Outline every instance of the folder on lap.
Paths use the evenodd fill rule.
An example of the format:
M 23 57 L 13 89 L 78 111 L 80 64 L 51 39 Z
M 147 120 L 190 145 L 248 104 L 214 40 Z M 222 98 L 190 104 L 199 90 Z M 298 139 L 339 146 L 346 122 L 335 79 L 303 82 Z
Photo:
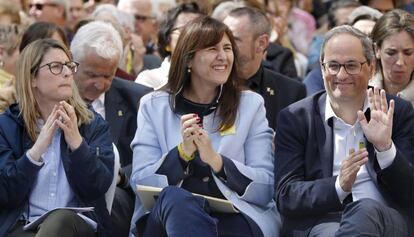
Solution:
M 153 206 L 160 193 L 162 190 L 162 188 L 155 187 L 142 185 L 137 185 L 138 195 L 140 199 L 143 206 L 148 210 L 150 210 Z M 208 202 L 210 207 L 213 212 L 228 213 L 239 213 L 239 212 L 233 205 L 230 201 L 226 200 L 199 194 L 193 193 L 193 195 L 200 196 L 204 197 Z

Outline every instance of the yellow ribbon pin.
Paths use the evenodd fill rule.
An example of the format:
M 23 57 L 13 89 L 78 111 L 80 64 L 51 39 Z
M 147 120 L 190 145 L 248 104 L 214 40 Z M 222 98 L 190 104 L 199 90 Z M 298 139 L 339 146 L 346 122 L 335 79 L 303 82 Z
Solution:
M 220 135 L 223 136 L 229 135 L 236 134 L 236 129 L 235 125 L 232 125 L 231 127 L 225 130 L 220 129 Z

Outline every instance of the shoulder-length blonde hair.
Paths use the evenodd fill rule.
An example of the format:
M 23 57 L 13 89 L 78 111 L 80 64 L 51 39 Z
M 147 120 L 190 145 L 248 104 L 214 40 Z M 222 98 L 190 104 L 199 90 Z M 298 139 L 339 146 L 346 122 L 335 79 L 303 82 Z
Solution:
M 40 119 L 40 113 L 38 101 L 34 94 L 32 86 L 32 82 L 35 78 L 38 72 L 38 68 L 45 54 L 51 49 L 59 49 L 65 52 L 69 59 L 72 60 L 72 55 L 65 45 L 60 42 L 53 39 L 39 39 L 29 44 L 21 53 L 17 62 L 16 75 L 16 86 L 17 100 L 20 110 L 20 114 L 22 117 L 29 137 L 34 141 L 38 138 L 37 119 Z M 93 118 L 93 114 L 87 107 L 85 103 L 80 96 L 75 83 L 72 83 L 72 96 L 67 101 L 72 107 L 73 105 L 78 121 L 78 126 L 85 123 L 89 123 Z
M 188 71 L 188 64 L 193 58 L 196 52 L 214 45 L 220 42 L 225 35 L 227 35 L 231 43 L 234 55 L 234 61 L 231 72 L 228 79 L 223 85 L 223 89 L 218 106 L 218 114 L 221 120 L 220 130 L 225 130 L 231 127 L 235 122 L 240 101 L 242 86 L 242 82 L 237 73 L 237 64 L 235 63 L 238 54 L 237 49 L 233 35 L 230 29 L 223 23 L 208 16 L 200 16 L 184 27 L 183 31 L 180 35 L 175 49 L 171 59 L 168 82 L 165 88 L 170 92 L 170 105 L 174 105 L 177 94 L 189 88 L 191 77 Z

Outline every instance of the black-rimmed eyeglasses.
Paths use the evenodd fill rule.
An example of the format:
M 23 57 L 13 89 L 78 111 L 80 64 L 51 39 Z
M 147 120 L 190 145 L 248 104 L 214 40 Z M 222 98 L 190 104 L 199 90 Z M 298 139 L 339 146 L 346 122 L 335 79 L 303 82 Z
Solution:
M 64 63 L 56 61 L 52 62 L 51 62 L 38 67 L 38 71 L 39 70 L 44 67 L 48 66 L 49 69 L 52 74 L 57 75 L 61 74 L 63 70 L 63 67 L 66 66 L 72 73 L 73 74 L 77 72 L 78 70 L 79 63 L 73 61 L 69 61 Z
M 45 6 L 57 6 L 57 4 L 53 3 L 37 3 L 35 4 L 29 4 L 29 9 L 32 9 L 30 8 L 35 7 L 35 9 L 41 11 L 44 7 Z
M 337 75 L 342 67 L 344 67 L 345 71 L 350 75 L 355 75 L 360 73 L 362 68 L 362 65 L 368 62 L 368 61 L 361 62 L 355 61 L 350 61 L 343 64 L 333 61 L 329 62 L 326 62 L 321 64 L 324 68 L 325 71 L 332 75 Z

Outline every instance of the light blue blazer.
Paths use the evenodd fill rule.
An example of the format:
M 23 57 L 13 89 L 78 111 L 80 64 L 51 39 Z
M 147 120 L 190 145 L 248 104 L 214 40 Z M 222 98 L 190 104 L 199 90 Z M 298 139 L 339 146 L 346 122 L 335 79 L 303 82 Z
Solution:
M 235 132 L 228 134 L 221 134 L 216 130 L 220 121 L 215 112 L 203 118 L 203 127 L 209 134 L 212 145 L 217 152 L 232 160 L 239 171 L 248 178 L 252 180 L 242 196 L 230 189 L 216 176 L 212 174 L 217 185 L 224 196 L 233 203 L 236 208 L 256 222 L 262 231 L 265 237 L 279 237 L 280 219 L 273 197 L 274 189 L 273 129 L 269 128 L 265 114 L 264 101 L 258 93 L 244 90 L 241 94 L 241 99 L 235 124 Z M 141 99 L 137 119 L 137 130 L 131 145 L 133 152 L 133 166 L 130 185 L 136 192 L 136 184 L 153 186 L 162 188 L 169 185 L 167 177 L 155 173 L 163 162 L 168 152 L 174 148 L 182 141 L 180 129 L 180 116 L 173 112 L 169 103 L 169 94 L 164 91 L 156 91 L 146 95 Z M 148 212 L 142 205 L 137 195 L 131 229 L 135 228 L 135 222 L 143 215 Z

